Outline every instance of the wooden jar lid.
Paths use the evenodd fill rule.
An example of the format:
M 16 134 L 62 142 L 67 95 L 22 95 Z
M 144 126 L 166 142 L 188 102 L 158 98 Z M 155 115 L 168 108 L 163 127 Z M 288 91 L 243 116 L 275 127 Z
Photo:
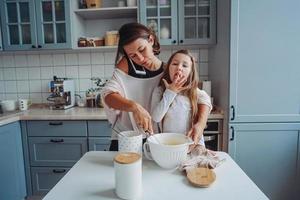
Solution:
M 215 181 L 216 177 L 214 171 L 208 168 L 193 168 L 195 169 L 188 170 L 187 173 L 187 178 L 192 185 L 199 187 L 207 187 Z
M 119 153 L 115 156 L 114 161 L 120 164 L 129 164 L 133 163 L 137 161 L 142 158 L 141 157 L 140 154 L 132 152 L 121 152 L 123 153 Z

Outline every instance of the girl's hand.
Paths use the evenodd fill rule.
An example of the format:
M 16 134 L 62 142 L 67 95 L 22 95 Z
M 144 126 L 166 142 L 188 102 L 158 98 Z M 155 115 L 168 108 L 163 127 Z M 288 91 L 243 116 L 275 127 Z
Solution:
M 136 122 L 138 127 L 142 128 L 145 132 L 147 132 L 151 134 L 153 133 L 152 122 L 151 116 L 150 115 L 147 110 L 145 110 L 142 106 L 137 103 L 135 103 L 135 108 L 133 112 L 133 116 L 135 121 Z
M 203 128 L 197 123 L 195 124 L 193 124 L 192 128 L 190 130 L 187 134 L 188 137 L 191 137 L 194 142 L 194 143 L 196 146 L 199 142 L 200 137 L 203 135 L 204 129 L 205 128 Z
M 189 88 L 189 86 L 183 86 L 186 82 L 187 81 L 186 77 L 183 76 L 179 74 L 176 74 L 172 83 L 169 84 L 164 78 L 163 81 L 165 85 L 166 88 L 171 90 L 176 93 L 180 93 L 180 92 Z

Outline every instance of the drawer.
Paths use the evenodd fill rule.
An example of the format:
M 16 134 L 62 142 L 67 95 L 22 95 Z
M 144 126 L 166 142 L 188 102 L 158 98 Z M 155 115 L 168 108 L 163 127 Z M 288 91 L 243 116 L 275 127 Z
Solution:
M 111 137 L 111 133 L 112 133 L 110 125 L 108 122 L 109 121 L 88 121 L 88 130 L 89 136 L 95 136 L 97 137 L 102 136 L 106 136 Z
M 44 195 L 51 190 L 60 179 L 68 172 L 70 168 L 60 168 L 42 167 L 31 167 L 31 175 L 32 183 L 33 195 Z
M 71 138 L 65 137 L 28 137 L 29 145 L 29 152 L 30 162 L 31 166 L 57 166 L 70 167 L 74 165 L 82 156 L 87 150 L 87 138 L 75 137 Z
M 64 121 L 27 121 L 27 126 L 28 136 L 87 136 L 87 126 L 86 121 L 66 121 L 62 120 Z
M 89 147 L 89 151 L 109 151 L 110 143 L 111 142 L 110 137 L 100 137 L 102 138 L 98 137 L 99 138 L 95 137 L 93 137 L 88 139 Z

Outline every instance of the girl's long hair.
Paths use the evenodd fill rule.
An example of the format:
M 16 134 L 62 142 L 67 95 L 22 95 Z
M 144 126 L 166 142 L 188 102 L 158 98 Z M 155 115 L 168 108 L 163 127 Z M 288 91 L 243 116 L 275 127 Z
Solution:
M 154 40 L 153 49 L 154 55 L 158 55 L 160 52 L 160 44 L 156 35 L 152 29 L 148 28 L 142 24 L 134 22 L 132 23 L 128 23 L 123 25 L 119 30 L 119 37 L 118 48 L 116 57 L 115 61 L 115 65 L 117 65 L 120 59 L 126 54 L 124 50 L 124 46 L 140 38 L 148 40 L 151 34 Z
M 193 123 L 196 119 L 198 110 L 197 99 L 197 91 L 199 80 L 199 78 L 197 70 L 195 65 L 195 61 L 193 57 L 188 51 L 189 50 L 182 49 L 184 50 L 180 50 L 172 54 L 167 63 L 167 66 L 164 72 L 162 79 L 164 79 L 169 83 L 171 83 L 171 79 L 169 73 L 169 67 L 173 59 L 176 54 L 183 54 L 189 56 L 191 60 L 192 64 L 191 71 L 189 76 L 184 86 L 189 86 L 188 89 L 184 90 L 183 93 L 185 95 L 188 97 L 191 103 L 192 115 L 192 121 Z M 163 81 L 161 80 L 159 85 L 165 90 L 166 88 Z

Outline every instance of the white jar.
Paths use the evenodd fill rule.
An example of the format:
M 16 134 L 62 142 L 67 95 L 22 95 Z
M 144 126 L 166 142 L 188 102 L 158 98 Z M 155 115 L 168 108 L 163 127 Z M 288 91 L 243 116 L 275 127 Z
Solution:
M 127 7 L 133 7 L 137 5 L 136 2 L 136 0 L 127 0 Z
M 123 152 L 117 154 L 114 159 L 115 177 L 115 189 L 117 196 L 118 196 L 123 199 L 140 199 L 142 196 L 142 160 L 140 155 L 136 153 L 128 152 Z
M 168 28 L 165 26 L 163 26 L 160 31 L 160 35 L 161 39 L 169 39 L 170 37 L 170 32 L 169 28 Z

